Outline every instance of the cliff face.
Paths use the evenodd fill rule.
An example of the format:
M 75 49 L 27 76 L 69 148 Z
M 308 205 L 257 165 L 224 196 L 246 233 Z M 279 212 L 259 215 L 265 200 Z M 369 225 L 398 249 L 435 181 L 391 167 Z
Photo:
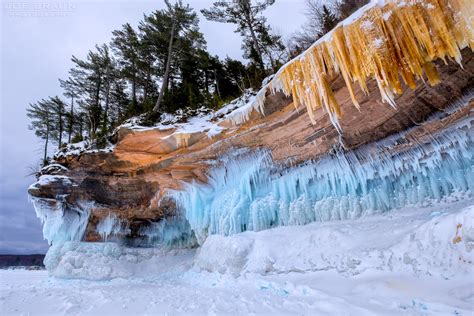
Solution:
M 433 135 L 440 133 L 464 119 L 471 118 L 473 101 L 451 113 L 448 108 L 472 90 L 474 74 L 474 54 L 467 49 L 463 53 L 463 69 L 452 63 L 446 65 L 439 63 L 438 67 L 442 80 L 440 84 L 434 87 L 422 84 L 414 90 L 406 90 L 396 99 L 397 109 L 380 103 L 380 96 L 375 87 L 375 82 L 369 82 L 370 94 L 366 95 L 361 90 L 356 90 L 356 95 L 360 101 L 361 112 L 352 105 L 347 89 L 341 83 L 341 78 L 337 78 L 331 83 L 337 100 L 345 112 L 340 121 L 343 132 L 339 134 L 324 111 L 315 112 L 316 125 L 311 124 L 303 108 L 295 109 L 291 99 L 281 94 L 270 95 L 265 99 L 266 116 L 261 116 L 255 112 L 247 123 L 235 126 L 222 118 L 219 124 L 227 129 L 209 139 L 206 130 L 190 133 L 186 145 L 176 135 L 176 128 L 139 130 L 123 127 L 117 133 L 117 142 L 112 152 L 95 152 L 59 157 L 57 162 L 68 169 L 50 168 L 45 172 L 63 176 L 53 176 L 47 181 L 39 182 L 30 188 L 29 193 L 58 212 L 58 208 L 81 209 L 93 201 L 84 239 L 90 241 L 102 240 L 96 225 L 114 213 L 128 228 L 124 235 L 138 237 L 143 226 L 177 214 L 177 209 L 173 199 L 164 197 L 170 189 L 183 189 L 183 183 L 201 182 L 207 183 L 210 169 L 215 168 L 223 155 L 242 149 L 251 150 L 266 149 L 275 165 L 279 165 L 280 171 L 295 165 L 323 157 L 337 150 L 352 151 L 365 144 L 369 144 L 393 134 L 405 131 L 402 143 L 390 148 L 390 154 L 395 155 L 412 147 Z M 427 120 L 437 113 L 440 118 L 433 120 Z
M 44 221 L 45 237 L 51 242 L 70 240 L 96 241 L 116 238 L 138 245 L 156 242 L 179 242 L 187 245 L 201 242 L 207 235 L 215 233 L 231 234 L 247 230 L 260 230 L 279 225 L 305 224 L 312 221 L 352 218 L 371 213 L 385 211 L 411 203 L 423 203 L 440 199 L 457 192 L 471 192 L 474 187 L 473 150 L 473 102 L 474 54 L 469 47 L 460 52 L 462 68 L 457 62 L 432 58 L 439 77 L 439 84 L 432 86 L 418 79 L 412 90 L 402 83 L 398 95 L 394 97 L 395 108 L 380 102 L 385 98 L 378 78 L 365 81 L 366 88 L 360 85 L 349 88 L 343 74 L 334 74 L 327 83 L 341 112 L 336 125 L 330 112 L 320 107 L 311 107 L 312 118 L 307 118 L 307 107 L 280 92 L 271 93 L 270 89 L 262 90 L 266 95 L 259 99 L 265 115 L 256 110 L 229 107 L 218 112 L 189 118 L 183 123 L 161 124 L 152 129 L 124 125 L 116 132 L 114 149 L 83 152 L 79 154 L 60 155 L 56 158 L 58 165 L 43 171 L 43 177 L 29 189 L 39 217 Z M 360 109 L 352 105 L 355 98 Z

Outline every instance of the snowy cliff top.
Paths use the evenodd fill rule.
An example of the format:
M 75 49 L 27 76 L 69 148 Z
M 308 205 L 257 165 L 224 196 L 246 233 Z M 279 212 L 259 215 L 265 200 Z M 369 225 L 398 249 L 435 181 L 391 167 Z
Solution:
M 125 128 L 137 131 L 158 130 L 166 130 L 175 129 L 172 135 L 185 134 L 190 134 L 202 132 L 207 132 L 207 136 L 211 138 L 226 129 L 220 124 L 242 111 L 245 111 L 255 103 L 256 94 L 252 89 L 247 89 L 242 96 L 231 101 L 218 110 L 214 111 L 206 107 L 202 107 L 195 110 L 191 109 L 181 110 L 177 110 L 174 114 L 166 113 L 162 114 L 160 122 L 152 126 L 145 126 L 141 125 L 142 117 L 135 117 L 126 121 L 126 122 L 117 128 Z

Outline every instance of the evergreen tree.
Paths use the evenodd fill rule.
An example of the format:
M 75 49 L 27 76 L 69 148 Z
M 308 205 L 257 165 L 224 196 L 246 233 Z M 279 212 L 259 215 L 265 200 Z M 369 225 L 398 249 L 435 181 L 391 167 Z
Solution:
M 121 30 L 112 31 L 113 37 L 111 44 L 112 47 L 117 56 L 120 75 L 130 83 L 132 92 L 131 91 L 132 100 L 131 113 L 136 114 L 139 112 L 137 97 L 138 82 L 141 75 L 139 71 L 140 62 L 141 58 L 140 49 L 141 44 L 137 33 L 129 23 L 123 25 Z
M 204 9 L 201 11 L 208 20 L 224 23 L 236 24 L 237 28 L 236 32 L 240 33 L 244 38 L 243 46 L 246 57 L 250 59 L 259 66 L 262 71 L 265 72 L 265 66 L 264 61 L 265 55 L 269 58 L 272 68 L 275 70 L 276 65 L 270 52 L 270 48 L 266 45 L 270 41 L 263 39 L 270 33 L 270 28 L 266 23 L 266 18 L 261 13 L 269 6 L 274 4 L 275 0 L 263 0 L 259 1 L 245 0 L 238 0 L 236 1 L 216 1 L 210 9 Z M 279 41 L 279 38 L 273 37 L 271 40 L 273 46 L 275 41 Z
M 110 125 L 112 128 L 116 126 L 126 119 L 128 115 L 127 109 L 126 105 L 130 103 L 130 101 L 126 91 L 127 89 L 127 84 L 125 80 L 121 79 L 118 79 L 113 82 L 110 93 L 110 106 L 109 115 Z
M 63 87 L 65 97 L 70 98 L 71 101 L 70 106 L 69 113 L 67 113 L 68 129 L 68 143 L 71 143 L 72 136 L 74 128 L 75 120 L 74 106 L 74 102 L 79 96 L 80 92 L 78 88 L 77 83 L 75 83 L 71 77 L 66 80 L 59 79 L 60 85 L 62 89 Z
M 53 97 L 50 97 L 47 101 L 51 110 L 52 117 L 51 132 L 52 139 L 56 141 L 58 145 L 59 150 L 63 144 L 62 140 L 64 131 L 65 123 L 64 125 L 65 119 L 65 105 L 64 101 L 57 96 Z
M 31 120 L 29 127 L 30 130 L 34 130 L 36 136 L 44 140 L 45 141 L 43 159 L 43 166 L 48 165 L 47 155 L 48 151 L 48 147 L 51 135 L 52 129 L 52 122 L 53 112 L 49 102 L 44 99 L 33 104 L 30 104 L 27 110 L 27 115 Z
M 81 94 L 81 99 L 79 103 L 87 116 L 88 122 L 88 130 L 90 138 L 95 138 L 102 121 L 107 114 L 108 98 L 111 79 L 113 75 L 113 61 L 109 53 L 108 46 L 104 44 L 95 46 L 95 51 L 89 51 L 86 60 L 81 60 L 74 56 L 72 58 L 72 62 L 76 65 L 70 70 L 70 75 L 77 84 Z M 102 109 L 101 100 L 105 100 L 105 109 Z
M 173 4 L 166 0 L 166 9 L 155 11 L 152 15 L 145 16 L 139 27 L 143 34 L 143 39 L 144 43 L 150 50 L 160 64 L 164 72 L 158 73 L 162 78 L 161 85 L 157 101 L 153 109 L 155 112 L 160 111 L 164 96 L 169 87 L 172 75 L 177 72 L 177 66 L 190 56 L 195 56 L 197 50 L 205 46 L 204 38 L 202 34 L 199 30 L 197 13 L 188 5 L 184 5 L 181 0 Z

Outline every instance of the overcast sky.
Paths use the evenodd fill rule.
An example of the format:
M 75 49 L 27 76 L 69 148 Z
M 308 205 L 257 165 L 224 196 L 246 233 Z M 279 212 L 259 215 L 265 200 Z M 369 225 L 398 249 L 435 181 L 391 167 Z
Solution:
M 61 95 L 57 78 L 66 78 L 71 65 L 70 58 L 73 54 L 83 58 L 96 43 L 109 42 L 112 30 L 118 29 L 122 24 L 129 22 L 135 27 L 144 14 L 164 6 L 163 1 L 115 1 L 111 0 L 93 1 L 9 1 L 1 0 L 2 8 L 0 20 L 1 41 L 0 52 L 1 63 L 0 70 L 1 74 L 0 83 L 1 87 L 0 140 L 1 153 L 0 166 L 0 253 L 16 253 L 20 254 L 43 253 L 47 250 L 47 245 L 42 237 L 40 221 L 36 217 L 33 207 L 28 201 L 27 188 L 35 179 L 28 175 L 40 160 L 43 143 L 29 130 L 25 110 L 28 104 L 49 96 Z M 208 51 L 223 58 L 227 55 L 236 59 L 242 59 L 240 50 L 241 38 L 233 32 L 233 26 L 206 21 L 200 14 L 200 27 L 207 41 Z M 304 0 L 276 0 L 276 4 L 267 10 L 265 14 L 273 28 L 283 35 L 289 35 L 300 27 L 304 20 Z M 197 10 L 209 7 L 213 0 L 189 0 L 190 5 Z

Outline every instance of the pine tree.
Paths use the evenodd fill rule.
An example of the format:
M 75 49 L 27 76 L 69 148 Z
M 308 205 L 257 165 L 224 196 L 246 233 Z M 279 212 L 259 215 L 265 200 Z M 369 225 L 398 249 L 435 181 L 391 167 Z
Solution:
M 130 83 L 132 92 L 132 104 L 131 113 L 135 114 L 139 113 L 137 97 L 138 82 L 141 75 L 139 71 L 140 62 L 141 58 L 140 49 L 141 44 L 137 33 L 129 23 L 123 25 L 121 30 L 116 30 L 112 32 L 114 36 L 111 43 L 113 50 L 117 56 L 120 75 Z M 153 64 L 153 61 L 149 62 Z
M 96 45 L 95 51 L 89 51 L 86 60 L 81 60 L 73 55 L 72 60 L 75 65 L 70 71 L 70 75 L 77 84 L 81 94 L 81 99 L 78 103 L 87 115 L 89 136 L 92 138 L 96 138 L 98 130 L 104 118 L 104 111 L 107 112 L 107 99 L 110 87 L 110 82 L 113 71 L 113 60 L 109 53 L 109 49 L 107 45 Z M 105 101 L 105 109 L 102 109 L 102 101 Z
M 269 33 L 269 27 L 266 23 L 266 19 L 261 14 L 267 7 L 274 4 L 275 0 L 264 0 L 260 1 L 242 0 L 236 1 L 220 1 L 214 2 L 212 8 L 201 10 L 202 14 L 209 20 L 224 23 L 236 24 L 237 28 L 236 32 L 240 33 L 244 38 L 244 42 L 243 47 L 247 57 L 252 59 L 258 65 L 262 71 L 265 71 L 264 58 L 264 52 L 269 58 L 273 68 L 275 68 L 274 61 L 271 56 L 262 39 L 262 32 Z
M 44 99 L 33 104 L 30 104 L 27 110 L 27 115 L 31 120 L 29 127 L 30 130 L 34 130 L 36 136 L 44 140 L 45 141 L 43 159 L 43 166 L 48 165 L 47 155 L 48 151 L 48 147 L 51 135 L 52 127 L 52 122 L 53 112 L 49 102 Z
M 199 30 L 197 13 L 188 5 L 183 5 L 181 0 L 176 1 L 173 5 L 167 0 L 165 0 L 167 8 L 163 10 L 159 10 L 150 15 L 145 15 L 144 19 L 140 24 L 139 28 L 143 33 L 143 42 L 150 50 L 159 62 L 163 71 L 159 74 L 162 79 L 158 98 L 153 109 L 154 113 L 160 111 L 165 94 L 172 82 L 172 76 L 184 62 L 188 57 L 196 57 L 198 49 L 203 49 L 205 45 L 204 37 Z
M 63 144 L 62 139 L 64 131 L 65 111 L 65 105 L 64 101 L 57 96 L 54 97 L 50 97 L 47 101 L 51 109 L 52 119 L 51 130 L 52 132 L 51 137 L 56 141 L 58 145 L 59 150 Z
M 71 100 L 69 113 L 67 114 L 68 128 L 68 143 L 71 143 L 72 136 L 74 128 L 75 120 L 74 121 L 75 116 L 74 109 L 74 102 L 79 96 L 80 91 L 77 84 L 71 77 L 66 80 L 59 79 L 60 85 L 64 91 L 63 95 Z

